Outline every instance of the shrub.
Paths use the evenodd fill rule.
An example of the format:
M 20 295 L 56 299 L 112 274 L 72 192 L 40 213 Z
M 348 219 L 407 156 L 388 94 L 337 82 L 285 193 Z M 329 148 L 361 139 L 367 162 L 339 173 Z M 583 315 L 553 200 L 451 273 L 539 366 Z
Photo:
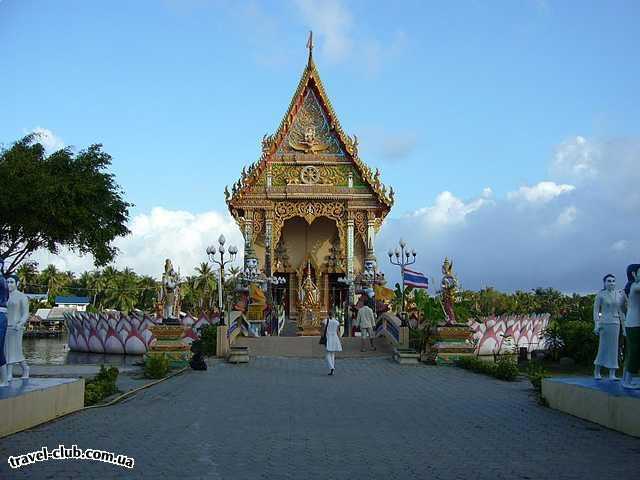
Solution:
M 192 343 L 191 351 L 195 353 L 200 352 L 207 356 L 215 356 L 217 349 L 217 327 L 214 325 L 204 325 L 198 330 L 199 338 Z
M 549 326 L 543 331 L 543 335 L 545 339 L 545 347 L 549 352 L 552 358 L 556 361 L 559 359 L 563 346 L 562 333 L 558 322 L 554 321 L 549 324 Z
M 105 398 L 116 393 L 117 389 L 116 382 L 119 372 L 118 368 L 114 367 L 110 367 L 106 368 L 102 365 L 97 375 L 92 379 L 86 382 L 85 387 L 85 396 L 84 400 L 85 406 L 96 404 Z
M 146 378 L 157 379 L 165 377 L 169 370 L 169 360 L 166 355 L 161 354 L 159 355 L 148 356 L 145 360 L 144 369 L 144 374 Z
M 475 357 L 461 357 L 456 363 L 456 365 L 462 368 L 470 370 L 476 373 L 480 373 L 492 376 L 499 379 L 507 381 L 512 381 L 516 379 L 519 373 L 516 361 L 512 356 L 501 356 L 495 363 L 487 362 Z
M 494 365 L 493 371 L 489 374 L 496 378 L 507 381 L 512 381 L 516 379 L 519 374 L 518 366 L 514 356 L 509 355 L 509 356 L 500 356 Z
M 106 368 L 102 364 L 99 372 L 94 379 L 96 382 L 115 383 L 119 374 L 119 370 L 115 367 L 110 367 Z
M 563 345 L 563 351 L 565 355 L 572 358 L 576 363 L 586 365 L 593 361 L 596 355 L 598 346 L 598 338 L 593 332 L 593 324 L 590 322 L 576 321 L 567 321 L 560 324 L 559 329 Z
M 533 361 L 529 363 L 527 370 L 527 375 L 535 391 L 539 394 L 541 394 L 542 379 L 549 376 L 541 363 Z

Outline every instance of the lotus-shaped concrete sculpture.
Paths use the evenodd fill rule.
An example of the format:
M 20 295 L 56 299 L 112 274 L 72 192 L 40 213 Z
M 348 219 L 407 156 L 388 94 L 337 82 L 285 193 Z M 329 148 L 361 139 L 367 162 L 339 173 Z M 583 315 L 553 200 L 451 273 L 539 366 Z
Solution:
M 130 314 L 115 312 L 103 312 L 97 313 L 81 312 L 65 313 L 65 319 L 69 335 L 68 341 L 70 350 L 81 352 L 116 354 L 141 355 L 147 352 L 156 339 L 149 327 L 160 323 L 156 318 L 141 312 L 134 312 Z M 220 318 L 203 316 L 197 319 L 188 314 L 181 318 L 181 323 L 188 328 L 185 331 L 182 340 L 188 344 L 198 338 L 198 329 L 206 324 L 217 324 Z
M 480 321 L 472 320 L 468 323 L 473 332 L 473 337 L 476 342 L 478 355 L 484 355 L 502 354 L 513 352 L 514 348 L 526 347 L 528 352 L 545 349 L 545 340 L 542 332 L 547 328 L 550 318 L 550 314 L 535 314 L 531 315 L 510 315 L 486 317 Z

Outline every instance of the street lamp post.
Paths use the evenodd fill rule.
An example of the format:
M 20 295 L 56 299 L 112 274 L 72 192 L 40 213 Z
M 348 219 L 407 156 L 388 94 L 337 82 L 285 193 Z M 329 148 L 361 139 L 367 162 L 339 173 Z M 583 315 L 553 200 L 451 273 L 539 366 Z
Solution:
M 405 268 L 415 262 L 417 253 L 414 249 L 409 250 L 406 243 L 403 239 L 400 239 L 399 244 L 400 249 L 397 248 L 394 250 L 389 249 L 388 256 L 391 264 L 394 265 L 399 266 L 401 270 L 402 283 L 401 298 L 401 309 L 402 325 L 406 327 L 405 302 L 405 291 L 404 276 Z
M 207 247 L 206 252 L 211 262 L 219 266 L 219 284 L 218 289 L 219 293 L 220 325 L 225 325 L 225 312 L 223 300 L 224 278 L 224 271 L 226 266 L 234 261 L 238 252 L 237 246 L 229 246 L 228 251 L 230 258 L 225 260 L 225 249 L 224 245 L 226 240 L 222 233 L 218 239 L 218 247 L 211 245 Z M 216 259 L 216 253 L 219 253 L 220 259 Z

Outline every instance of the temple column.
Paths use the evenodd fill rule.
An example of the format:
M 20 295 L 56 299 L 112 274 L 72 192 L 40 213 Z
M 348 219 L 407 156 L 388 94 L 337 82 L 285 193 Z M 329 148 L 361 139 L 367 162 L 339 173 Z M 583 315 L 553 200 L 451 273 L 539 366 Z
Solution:
M 347 272 L 350 278 L 352 278 L 354 274 L 354 240 L 355 220 L 352 212 L 348 212 L 347 227 Z
M 354 276 L 354 227 L 355 225 L 354 212 L 348 210 L 347 223 L 347 279 L 351 281 L 349 284 L 349 288 L 347 293 L 348 297 L 347 306 L 351 306 L 355 291 L 353 282 Z M 351 336 L 351 312 L 347 311 L 346 317 L 347 319 L 345 323 L 346 336 Z
M 265 273 L 269 278 L 272 274 L 272 240 L 273 218 L 273 211 L 268 209 L 265 213 L 265 264 L 264 269 Z
M 326 314 L 330 314 L 330 304 L 329 306 L 330 301 L 329 280 L 329 276 L 328 272 L 325 272 L 321 275 L 323 275 L 323 279 L 324 301 L 324 310 L 328 313 Z
M 375 213 L 370 210 L 367 214 L 367 244 L 366 246 L 367 250 L 371 247 L 371 253 L 375 255 Z
M 243 233 L 245 241 L 245 252 L 248 245 L 252 244 L 253 224 L 253 210 L 245 210 L 244 225 L 244 229 Z

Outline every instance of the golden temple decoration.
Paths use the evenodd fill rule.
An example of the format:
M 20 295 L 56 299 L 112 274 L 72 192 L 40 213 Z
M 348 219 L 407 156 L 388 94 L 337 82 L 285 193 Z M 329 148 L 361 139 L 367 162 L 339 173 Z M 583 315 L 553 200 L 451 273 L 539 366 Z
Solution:
M 349 175 L 351 173 L 355 187 L 362 187 L 366 185 L 359 174 L 354 175 L 354 170 L 352 166 L 347 164 L 339 165 L 295 165 L 276 163 L 270 164 L 272 181 L 271 182 L 272 187 L 304 184 L 308 185 L 315 184 L 345 187 L 349 186 Z M 264 175 L 256 181 L 256 186 L 267 186 L 266 175 Z M 310 171 L 314 171 L 314 182 L 305 182 L 305 177 L 308 177 Z
M 225 191 L 225 197 L 229 210 L 247 238 L 264 249 L 258 249 L 270 271 L 290 274 L 291 286 L 289 299 L 292 315 L 296 315 L 296 303 L 308 309 L 313 305 L 311 292 L 316 291 L 318 302 L 318 314 L 312 317 L 315 327 L 329 306 L 330 274 L 346 273 L 347 268 L 358 270 L 359 252 L 371 237 L 370 227 L 378 231 L 392 206 L 394 191 L 382 184 L 380 170 L 369 168 L 359 157 L 359 142 L 355 134 L 351 137 L 345 134 L 324 88 L 312 56 L 312 40 L 309 41 L 309 59 L 286 112 L 275 133 L 263 135 L 261 142 L 261 154 L 257 162 L 248 164 L 243 168 L 239 179 Z M 316 219 L 325 218 L 335 222 L 335 228 L 324 223 L 313 225 L 314 234 L 306 237 L 304 243 L 282 237 L 286 221 L 296 217 L 304 219 L 308 232 Z M 302 248 L 306 256 L 304 262 L 298 265 Z M 353 231 L 355 237 L 347 239 L 347 231 Z M 290 265 L 289 253 L 295 260 L 296 265 Z M 304 270 L 309 263 L 311 272 Z
M 283 156 L 294 158 L 296 162 L 300 162 L 299 155 L 307 156 L 325 161 L 329 158 L 341 159 L 350 164 L 357 174 L 358 182 L 362 182 L 362 186 L 370 186 L 384 210 L 379 213 L 384 218 L 393 204 L 393 191 L 387 192 L 378 175 L 374 176 L 370 169 L 360 160 L 358 153 L 358 140 L 355 135 L 351 138 L 345 134 L 327 95 L 311 55 L 286 113 L 275 134 L 264 136 L 262 140 L 262 154 L 258 162 L 250 167 L 243 178 L 235 184 L 228 200 L 229 210 L 243 208 L 240 204 L 248 193 L 254 194 L 253 185 L 265 185 L 265 173 L 268 165 L 282 160 Z M 319 185 L 346 185 L 345 179 L 348 175 L 329 175 L 318 166 L 320 173 Z M 286 175 L 286 178 L 274 179 L 273 185 L 288 185 L 301 183 L 300 170 Z
M 339 144 L 338 138 L 332 134 L 331 127 L 324 114 L 318 98 L 310 88 L 307 92 L 302 105 L 300 109 L 297 113 L 289 131 L 279 150 L 283 153 L 294 151 L 316 154 L 321 152 L 327 154 L 333 154 L 342 155 L 343 152 Z
M 321 306 L 321 299 L 320 290 L 317 285 L 318 279 L 317 266 L 314 265 L 316 273 L 316 282 L 314 282 L 311 276 L 311 261 L 307 259 L 306 266 L 307 273 L 305 277 L 302 267 L 298 273 L 298 278 L 304 277 L 303 281 L 299 282 L 298 297 L 298 303 L 297 308 L 301 315 L 301 319 L 302 335 L 319 335 Z
M 367 243 L 367 216 L 366 212 L 362 211 L 356 211 L 354 215 L 355 228 L 359 235 L 360 234 L 362 239 L 365 244 Z
M 264 225 L 265 215 L 262 210 L 256 210 L 253 214 L 253 232 L 254 236 L 258 236 L 260 234 L 264 231 Z

